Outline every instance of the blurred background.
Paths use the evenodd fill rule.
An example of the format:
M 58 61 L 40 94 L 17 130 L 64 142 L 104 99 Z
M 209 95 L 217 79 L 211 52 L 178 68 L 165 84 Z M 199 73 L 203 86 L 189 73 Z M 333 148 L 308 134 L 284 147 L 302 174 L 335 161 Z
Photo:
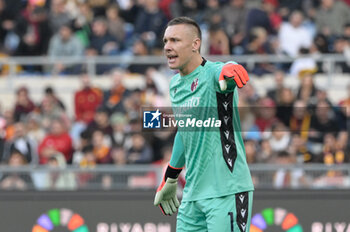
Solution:
M 239 108 L 247 157 L 256 189 L 256 200 L 252 232 L 267 231 L 350 231 L 350 218 L 338 210 L 349 204 L 350 174 L 349 112 L 350 97 L 350 0 L 125 0 L 0 0 L 0 200 L 14 210 L 1 212 L 5 219 L 3 231 L 29 231 L 32 227 L 34 232 L 55 230 L 38 219 L 38 231 L 33 227 L 39 215 L 52 208 L 63 208 L 75 204 L 73 211 L 85 213 L 90 231 L 115 232 L 121 230 L 120 223 L 110 215 L 125 215 L 124 222 L 131 222 L 129 231 L 175 231 L 174 218 L 164 218 L 152 204 L 154 191 L 171 156 L 175 130 L 145 132 L 142 128 L 142 107 L 170 107 L 168 86 L 170 78 L 176 73 L 168 68 L 162 50 L 162 36 L 167 22 L 176 16 L 187 16 L 196 20 L 201 28 L 203 37 L 201 55 L 212 61 L 237 61 L 247 69 L 251 78 L 250 83 L 240 90 Z M 105 213 L 93 214 L 91 208 L 104 210 L 109 204 L 99 203 L 91 207 L 87 199 L 110 200 L 110 209 Z M 25 204 L 48 195 L 44 205 L 38 200 L 33 203 L 36 211 L 29 216 Z M 28 222 L 18 225 L 18 211 Z M 343 221 L 344 230 L 335 230 L 335 223 Z M 139 209 L 135 215 L 125 202 Z M 142 207 L 135 206 L 135 199 L 143 200 Z M 182 175 L 179 187 L 183 188 L 186 180 Z M 13 200 L 20 200 L 24 205 L 12 205 Z M 295 217 L 287 217 L 292 209 Z M 59 198 L 64 203 L 56 204 Z M 326 199 L 322 205 L 320 199 Z

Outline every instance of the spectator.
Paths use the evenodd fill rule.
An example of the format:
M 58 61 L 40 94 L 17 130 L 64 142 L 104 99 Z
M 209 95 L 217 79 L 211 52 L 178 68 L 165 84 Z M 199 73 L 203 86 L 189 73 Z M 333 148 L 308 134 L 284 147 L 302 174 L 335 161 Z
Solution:
M 276 116 L 276 105 L 274 101 L 272 99 L 268 98 L 261 98 L 258 102 L 259 107 L 255 110 L 257 110 L 256 120 L 255 121 L 255 125 L 260 132 L 267 132 L 271 129 L 272 125 L 278 121 L 277 117 Z
M 37 144 L 36 142 L 28 137 L 24 122 L 17 122 L 14 126 L 15 131 L 14 132 L 14 137 L 5 144 L 5 148 L 3 156 L 4 160 L 8 160 L 10 156 L 13 152 L 15 150 L 21 153 L 24 158 L 25 158 L 26 162 L 27 163 L 34 164 L 38 164 Z
M 132 47 L 132 56 L 144 56 L 151 55 L 148 47 L 147 46 L 147 42 L 141 39 L 136 39 L 133 44 Z M 135 64 L 130 64 L 128 68 L 128 71 L 132 73 L 145 74 L 147 69 L 150 67 L 154 67 L 153 65 L 147 64 L 133 63 Z
M 108 111 L 107 109 L 103 107 L 99 107 L 96 111 L 93 121 L 89 123 L 85 131 L 90 139 L 93 135 L 96 130 L 101 130 L 104 135 L 104 140 L 107 145 L 111 147 L 114 142 L 113 137 L 113 129 L 110 123 Z
M 111 2 L 111 0 L 101 0 L 97 1 L 93 0 L 88 0 L 86 1 L 92 9 L 94 13 L 94 17 L 104 17 L 105 15 L 105 8 L 106 10 Z
M 257 156 L 258 150 L 258 148 L 257 141 L 253 140 L 248 140 L 244 142 L 244 146 L 246 151 L 247 162 L 248 164 L 252 164 L 256 163 Z
M 350 13 L 349 15 L 350 10 L 348 6 L 341 1 L 329 0 L 322 0 L 320 6 L 317 11 L 315 21 L 316 19 L 317 30 L 327 37 L 341 35 L 345 24 L 350 22 Z
M 141 108 L 143 103 L 150 103 L 144 100 L 148 100 L 146 99 L 142 99 L 145 93 L 141 91 L 143 90 L 137 89 L 133 91 L 123 100 L 123 106 L 128 118 L 130 118 L 130 124 L 133 119 L 138 120 L 140 116 L 139 111 L 140 113 Z M 154 96 L 153 93 L 154 92 L 151 92 L 150 96 Z
M 126 35 L 125 30 L 125 24 L 124 20 L 120 17 L 119 13 L 119 9 L 118 5 L 112 4 L 114 5 L 110 5 L 106 10 L 107 21 L 108 27 L 108 31 L 112 36 L 116 38 L 119 43 L 125 42 L 124 41 Z
M 287 150 L 292 156 L 296 158 L 296 162 L 300 164 L 305 163 L 313 162 L 317 162 L 318 161 L 314 158 L 317 157 L 312 153 L 310 149 L 308 149 L 312 147 L 307 143 L 307 139 L 303 138 L 303 134 L 299 135 L 300 134 L 294 134 L 292 137 L 290 145 L 288 149 Z M 306 132 L 306 136 L 307 136 L 307 132 L 308 131 L 303 131 L 304 134 Z
M 5 145 L 6 127 L 6 120 L 2 117 L 0 117 L 0 164 L 4 161 L 4 157 L 3 157 Z
M 0 188 L 4 190 L 26 190 L 31 187 L 32 183 L 32 181 L 31 177 L 26 174 L 17 172 L 13 170 L 13 171 L 4 174 L 2 177 L 0 181 Z M 8 161 L 7 164 L 9 167 L 16 168 L 21 167 L 27 165 L 27 163 L 26 159 L 18 150 L 14 149 L 11 153 Z
M 35 112 L 33 112 L 28 115 L 25 120 L 27 129 L 27 136 L 32 140 L 38 145 L 44 138 L 46 134 L 46 133 L 41 124 L 41 118 L 39 114 Z
M 298 55 L 300 48 L 310 48 L 312 41 L 312 35 L 307 29 L 303 27 L 302 22 L 303 24 L 303 14 L 299 11 L 294 11 L 289 18 L 289 22 L 283 23 L 279 31 L 278 38 L 279 36 L 280 48 L 281 52 L 289 56 L 294 58 Z
M 70 25 L 61 25 L 59 29 L 57 34 L 56 34 L 51 38 L 48 50 L 48 55 L 53 58 L 68 57 L 75 58 L 82 57 L 84 49 L 80 40 L 73 35 Z M 68 64 L 58 60 L 54 65 L 52 71 L 55 74 L 74 74 L 78 73 L 80 65 Z
M 125 145 L 126 140 L 130 139 L 129 136 L 127 129 L 128 124 L 128 120 L 124 113 L 114 113 L 110 118 L 111 124 L 113 128 L 113 137 L 115 142 L 115 146 L 121 147 Z
M 16 31 L 20 38 L 20 42 L 15 55 L 20 56 L 31 56 L 42 55 L 46 54 L 49 42 L 51 35 L 51 30 L 48 23 L 47 18 L 47 13 L 45 9 L 37 5 L 36 5 L 35 1 L 29 1 L 26 8 L 22 12 L 16 26 Z M 24 69 L 29 72 L 40 71 L 42 68 L 35 66 L 25 66 Z
M 324 140 L 324 136 L 328 133 L 332 133 L 335 135 L 337 135 L 339 131 L 340 133 L 340 129 L 333 114 L 332 115 L 330 106 L 331 107 L 328 102 L 325 101 L 321 101 L 317 103 L 315 115 L 312 116 L 311 121 L 309 135 L 309 141 L 311 141 L 317 143 L 322 143 Z
M 315 101 L 313 99 L 316 97 L 317 89 L 315 85 L 313 80 L 313 76 L 314 70 L 310 70 L 308 69 L 306 70 L 302 70 L 299 72 L 299 76 L 301 80 L 301 82 L 299 88 L 297 92 L 297 99 L 303 100 L 304 101 L 308 104 Z
M 122 147 L 114 147 L 111 152 L 111 156 L 113 160 L 113 164 L 116 165 L 123 165 L 127 164 L 127 158 L 125 149 Z
M 75 121 L 80 122 L 87 124 L 91 122 L 94 118 L 95 112 L 98 106 L 101 104 L 102 100 L 102 92 L 99 88 L 93 87 L 90 77 L 86 74 L 82 74 L 80 77 L 80 81 L 82 86 L 82 88 L 74 94 L 75 119 Z
M 90 27 L 91 22 L 92 24 L 93 18 L 93 13 L 88 3 L 83 2 L 79 2 L 78 5 L 78 13 L 76 17 L 74 18 L 72 23 L 74 31 L 76 31 L 75 34 L 79 39 L 84 47 L 88 47 L 90 43 L 89 38 L 89 34 L 91 30 Z
M 49 24 L 52 31 L 55 32 L 59 31 L 60 29 L 63 25 L 67 25 L 69 24 L 71 20 L 71 17 L 68 12 L 67 14 L 66 7 L 66 0 L 51 0 L 50 9 L 49 19 Z
M 192 18 L 197 21 L 199 22 L 202 20 L 203 14 L 203 9 L 205 6 L 204 1 L 188 0 L 180 0 L 178 1 L 173 1 L 170 6 L 171 10 L 171 14 L 173 18 L 181 16 L 186 16 Z
M 329 48 L 330 46 L 329 41 L 325 35 L 318 33 L 315 37 L 313 41 L 314 44 L 313 45 L 311 48 L 311 52 L 312 54 L 317 53 L 322 53 L 320 54 L 329 53 Z M 312 53 L 312 50 L 316 50 L 314 51 Z M 314 45 L 314 49 L 313 47 Z
M 222 16 L 222 8 L 221 8 L 219 0 L 206 0 L 206 6 L 203 12 L 203 22 L 207 24 L 209 27 L 214 26 L 222 26 L 223 19 Z
M 111 73 L 111 89 L 104 91 L 103 96 L 103 101 L 102 105 L 106 108 L 108 109 L 109 114 L 111 114 L 114 112 L 125 112 L 124 110 L 123 101 L 129 94 L 130 96 L 130 91 L 125 88 L 123 84 L 122 80 L 125 76 L 124 72 L 120 70 L 116 70 Z
M 264 0 L 261 8 L 254 8 L 250 9 L 247 15 L 246 30 L 249 36 L 253 29 L 257 27 L 262 28 L 268 33 L 266 34 L 273 34 L 274 30 L 271 24 L 269 16 L 269 12 L 275 11 L 274 10 L 274 5 L 269 1 L 271 0 Z
M 80 167 L 85 168 L 93 168 L 96 166 L 97 162 L 97 158 L 94 153 L 94 149 L 93 145 L 87 145 L 82 148 L 81 154 L 81 158 L 78 162 Z M 76 157 L 80 155 L 80 154 L 75 153 L 74 155 L 74 159 L 76 159 Z
M 15 122 L 14 117 L 14 111 L 10 109 L 8 109 L 4 111 L 3 116 L 6 122 L 5 127 L 5 140 L 11 140 L 14 136 L 14 126 Z
M 14 120 L 17 122 L 25 119 L 25 118 L 30 112 L 34 111 L 36 107 L 31 99 L 30 99 L 28 87 L 22 86 L 16 92 L 16 101 L 14 111 Z
M 13 30 L 15 27 L 15 22 L 14 17 L 11 13 L 10 9 L 7 7 L 6 2 L 5 0 L 0 0 L 0 42 L 1 46 L 5 45 L 6 38 L 9 38 L 10 32 L 13 32 Z
M 223 29 L 217 26 L 214 25 L 210 28 L 209 33 L 210 40 L 209 49 L 209 55 L 229 55 L 230 53 L 229 43 L 229 39 Z
M 257 162 L 266 163 L 273 163 L 276 155 L 277 154 L 273 152 L 270 141 L 267 139 L 263 139 L 261 142 L 260 147 L 260 151 L 257 155 Z
M 276 153 L 287 150 L 288 147 L 290 143 L 291 138 L 289 130 L 287 129 L 283 123 L 279 122 L 278 122 L 273 125 L 272 124 L 271 132 L 271 136 L 269 139 L 269 141 L 272 151 Z
M 138 99 L 134 99 L 136 104 L 141 108 L 141 106 L 146 107 L 146 106 L 161 107 L 165 107 L 170 105 L 169 101 L 167 102 L 165 98 L 164 100 L 164 95 L 168 96 L 169 95 L 167 90 L 165 90 L 164 86 L 168 86 L 168 80 L 165 79 L 163 75 L 154 68 L 148 68 L 145 74 L 146 87 L 145 87 L 141 93 L 141 105 L 136 103 Z M 134 92 L 132 95 L 136 95 L 137 97 L 137 93 Z
M 275 188 L 298 188 L 301 186 L 306 184 L 306 182 L 303 171 L 302 169 L 295 169 L 289 170 L 287 166 L 293 165 L 296 162 L 295 157 L 291 156 L 288 152 L 284 151 L 281 151 L 278 155 L 276 159 L 276 165 L 281 165 L 286 166 L 281 168 L 274 174 L 274 177 L 273 184 Z
M 324 137 L 323 154 L 323 163 L 329 165 L 338 164 L 342 164 L 346 162 L 348 162 L 348 156 L 346 156 L 344 151 L 339 145 L 335 136 L 331 133 L 327 133 Z
M 90 36 L 90 45 L 88 49 L 88 55 L 91 52 L 96 55 L 110 55 L 117 54 L 119 50 L 119 45 L 117 42 L 116 38 L 109 34 L 108 29 L 108 27 L 106 19 L 102 17 L 95 18 L 92 24 L 92 33 Z
M 58 118 L 64 122 L 66 128 L 70 128 L 71 124 L 71 122 L 65 111 L 64 111 L 54 98 L 50 97 L 44 97 L 40 106 L 41 126 L 47 131 L 50 129 L 52 121 Z
M 279 6 L 279 11 L 282 17 L 286 19 L 287 19 L 290 14 L 294 11 L 301 11 L 303 7 L 303 1 L 301 0 L 279 0 L 280 5 Z
M 87 169 L 87 171 L 85 172 L 81 172 L 75 176 L 78 182 L 79 188 L 80 189 L 85 189 L 89 188 L 89 184 L 93 182 L 96 178 L 96 173 L 92 173 L 89 169 L 93 169 L 96 167 L 97 163 L 96 157 L 93 152 L 93 147 L 90 143 L 90 145 L 87 145 L 82 148 L 81 152 L 78 152 L 74 153 L 74 160 L 73 162 L 83 169 Z
M 269 89 L 267 92 L 267 97 L 272 98 L 270 99 L 276 100 L 279 98 L 281 91 L 284 87 L 284 77 L 285 73 L 281 70 L 278 70 L 274 72 L 274 82 L 273 80 L 274 85 L 273 88 Z
M 248 38 L 248 42 L 245 49 L 246 49 L 245 53 L 248 54 L 261 54 L 259 55 L 269 54 L 273 52 L 273 49 L 272 44 L 269 43 L 268 39 L 268 35 L 265 29 L 261 27 L 256 27 L 251 30 Z M 274 72 L 276 68 L 272 65 L 268 63 L 264 62 L 265 63 L 260 63 L 256 65 L 252 71 L 254 74 L 258 75 L 262 75 L 268 73 Z
M 149 163 L 151 162 L 153 158 L 152 155 L 152 151 L 151 147 L 147 144 L 145 139 L 142 135 L 141 133 L 136 133 L 132 135 L 132 146 L 127 151 L 127 155 L 128 163 L 134 164 Z
M 345 61 L 337 62 L 336 62 L 335 66 L 336 72 L 343 73 L 350 73 L 350 38 L 347 38 L 342 36 L 337 38 L 336 38 L 334 42 L 334 52 L 338 54 L 345 55 L 343 56 L 347 59 Z
M 103 131 L 99 130 L 95 130 L 92 135 L 92 141 L 93 149 L 93 153 L 96 158 L 96 162 L 99 164 L 107 164 L 112 163 L 112 160 L 110 152 L 110 148 L 111 144 L 107 142 L 106 143 L 105 137 Z
M 40 189 L 47 190 L 75 190 L 77 186 L 77 184 L 75 174 L 69 171 L 65 170 L 67 165 L 65 157 L 61 153 L 57 153 L 53 155 L 48 159 L 48 166 L 51 170 L 47 173 L 45 173 L 45 175 L 41 180 L 40 186 L 36 186 Z
M 346 24 L 345 25 L 343 28 L 343 36 L 349 40 L 350 38 L 350 22 Z
M 145 0 L 144 7 L 136 16 L 135 27 L 135 31 L 136 35 L 145 41 L 150 48 L 158 47 L 162 44 L 161 36 L 157 36 L 162 34 L 165 25 L 167 20 L 164 14 L 159 8 L 158 4 L 158 0 Z
M 306 102 L 302 100 L 296 100 L 293 105 L 293 111 L 288 125 L 292 133 L 300 135 L 302 139 L 306 141 L 307 139 L 307 134 L 310 128 L 311 116 L 308 110 Z
M 246 6 L 246 0 L 230 0 L 228 6 L 222 8 L 223 22 L 224 20 L 225 27 L 225 31 L 229 38 L 230 44 L 232 48 L 237 50 L 237 46 L 239 46 L 242 42 L 246 34 L 245 28 L 245 24 L 244 23 L 247 19 L 246 20 L 248 10 Z
M 47 86 L 44 91 L 44 95 L 43 102 L 46 101 L 50 102 L 54 107 L 54 108 L 58 108 L 63 111 L 65 111 L 65 106 L 64 104 L 59 98 L 56 94 L 52 86 Z
M 67 163 L 69 164 L 72 163 L 73 153 L 72 140 L 68 133 L 63 121 L 60 119 L 56 119 L 51 122 L 50 130 L 49 134 L 45 137 L 39 146 L 38 150 L 39 156 L 39 164 L 47 164 L 51 157 L 52 157 L 59 153 L 63 154 Z
M 276 100 L 277 106 L 277 110 L 276 115 L 279 120 L 280 121 L 286 126 L 290 125 L 289 124 L 293 109 L 294 98 L 295 98 L 292 90 L 289 88 L 284 87 L 283 89 L 282 87 L 280 94 Z
M 299 76 L 303 74 L 303 72 L 308 71 L 312 73 L 315 73 L 318 69 L 317 64 L 309 50 L 309 49 L 304 48 L 300 48 L 299 51 L 298 56 L 293 62 L 290 68 L 290 74 L 294 76 Z

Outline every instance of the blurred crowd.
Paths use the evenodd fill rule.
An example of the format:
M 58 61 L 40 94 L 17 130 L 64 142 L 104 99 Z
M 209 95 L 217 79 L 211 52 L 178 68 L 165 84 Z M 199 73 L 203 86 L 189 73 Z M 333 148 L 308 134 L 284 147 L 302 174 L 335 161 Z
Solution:
M 350 144 L 347 124 L 350 117 L 350 86 L 347 87 L 348 97 L 339 102 L 331 102 L 326 89 L 318 87 L 314 82 L 315 73 L 323 70 L 322 66 L 309 58 L 297 57 L 302 54 L 318 55 L 328 53 L 350 54 L 350 1 L 332 0 L 279 0 L 250 1 L 238 0 L 184 0 L 180 1 L 162 0 L 116 0 L 28 0 L 0 0 L 0 41 L 2 55 L 11 56 L 31 56 L 35 55 L 66 56 L 126 55 L 135 56 L 161 53 L 162 48 L 161 35 L 167 21 L 175 16 L 186 15 L 195 18 L 201 25 L 203 32 L 203 54 L 221 55 L 230 54 L 285 54 L 296 59 L 289 68 L 278 64 L 261 63 L 248 72 L 258 75 L 271 72 L 275 79 L 264 95 L 258 95 L 257 86 L 249 84 L 240 90 L 240 115 L 248 163 L 294 164 L 311 163 L 322 163 L 328 165 L 348 163 L 350 159 Z M 45 67 L 56 73 L 79 74 L 81 86 L 71 98 L 74 102 L 74 115 L 67 114 L 66 105 L 57 95 L 53 86 L 48 86 L 44 91 L 44 96 L 38 103 L 32 100 L 29 86 L 22 86 L 15 91 L 16 104 L 10 109 L 0 109 L 0 163 L 15 167 L 29 164 L 63 168 L 69 165 L 84 168 L 93 168 L 100 164 L 124 165 L 129 164 L 144 164 L 165 165 L 170 159 L 175 130 L 142 132 L 142 107 L 153 107 L 170 106 L 168 89 L 169 75 L 160 72 L 161 67 L 141 64 L 135 64 L 128 67 L 99 66 L 97 71 L 109 75 L 112 83 L 109 88 L 103 89 L 93 85 L 89 76 L 84 73 L 84 67 L 56 63 L 53 67 Z M 92 177 L 88 174 L 80 176 L 78 181 L 69 172 L 44 178 L 40 176 L 1 175 L 0 188 L 9 189 L 25 189 L 26 184 L 39 181 L 42 188 L 49 186 L 54 188 L 84 186 Z M 282 170 L 274 175 L 273 183 L 278 187 L 307 182 L 301 173 Z M 144 78 L 145 84 L 142 88 L 127 89 L 122 81 L 131 73 L 140 73 Z M 294 89 L 285 85 L 285 72 L 290 72 L 300 84 Z M 43 67 L 21 66 L 18 71 L 43 72 Z M 103 176 L 99 181 L 107 186 L 114 181 L 112 176 Z M 341 72 L 349 72 L 349 63 L 336 63 Z M 343 172 L 327 172 L 326 177 L 342 178 Z
M 44 98 L 39 102 L 33 102 L 28 87 L 22 86 L 15 91 L 16 103 L 12 108 L 0 110 L 0 160 L 2 164 L 16 167 L 28 164 L 64 168 L 68 165 L 89 169 L 101 164 L 107 164 L 119 166 L 130 164 L 150 164 L 163 166 L 170 160 L 175 133 L 175 129 L 167 129 L 148 131 L 142 130 L 142 107 L 169 107 L 169 93 L 161 89 L 168 84 L 160 86 L 162 75 L 153 68 L 149 68 L 144 88 L 129 89 L 122 83 L 128 74 L 120 69 L 114 70 L 110 76 L 112 84 L 108 89 L 102 89 L 92 84 L 90 77 L 86 74 L 80 75 L 81 88 L 73 94 L 75 115 L 68 115 L 65 104 L 57 95 L 53 87 L 48 86 L 44 91 Z M 248 84 L 240 90 L 239 109 L 248 164 L 267 164 L 290 165 L 313 163 L 332 165 L 350 163 L 350 143 L 348 133 L 350 98 L 350 84 L 347 88 L 348 97 L 336 103 L 330 101 L 326 90 L 315 86 L 312 70 L 305 70 L 300 78 L 300 84 L 296 90 L 285 86 L 285 74 L 282 70 L 274 73 L 274 82 L 264 95 L 259 95 L 254 84 Z M 275 181 L 283 183 L 284 177 L 293 180 L 283 171 Z M 338 178 L 342 177 L 342 172 L 334 171 L 326 174 Z M 293 177 L 302 179 L 303 175 L 298 172 Z M 89 176 L 83 176 L 82 184 L 89 180 Z M 154 185 L 155 175 L 147 179 Z M 113 182 L 112 177 L 108 177 L 108 183 Z M 288 187 L 292 182 L 287 182 Z
M 294 58 L 308 53 L 314 57 L 329 53 L 342 54 L 347 58 L 347 62 L 338 62 L 336 68 L 342 72 L 350 72 L 350 0 L 186 0 L 31 0 L 0 0 L 0 56 L 32 56 L 47 55 L 51 57 L 67 56 L 71 57 L 104 55 L 109 56 L 121 55 L 125 56 L 160 55 L 162 50 L 162 35 L 166 23 L 173 18 L 179 16 L 188 16 L 193 18 L 200 24 L 203 34 L 202 52 L 204 55 L 281 54 Z M 82 72 L 84 67 L 70 64 L 56 63 L 52 66 L 44 67 L 32 65 L 24 65 L 17 70 L 26 73 L 45 73 L 76 74 Z M 256 66 L 249 71 L 259 75 L 273 72 L 278 69 L 289 70 L 290 65 L 280 64 L 272 64 L 267 61 Z M 103 65 L 97 68 L 97 74 L 109 72 L 113 67 L 109 65 Z M 310 65 L 321 71 L 326 68 L 310 60 Z M 129 67 L 131 72 L 143 72 L 142 67 Z M 8 72 L 8 67 L 2 67 L 2 74 Z

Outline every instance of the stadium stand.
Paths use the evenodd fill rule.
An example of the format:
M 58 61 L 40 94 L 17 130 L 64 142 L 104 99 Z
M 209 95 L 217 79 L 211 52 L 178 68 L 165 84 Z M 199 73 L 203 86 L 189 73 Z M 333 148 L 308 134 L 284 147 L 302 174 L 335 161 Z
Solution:
M 172 71 L 166 68 L 162 55 L 162 29 L 168 20 L 179 15 L 191 16 L 200 23 L 203 34 L 202 54 L 205 58 L 216 60 L 235 60 L 243 64 L 251 75 L 251 83 L 240 91 L 240 110 L 248 160 L 251 165 L 257 187 L 276 188 L 310 186 L 332 186 L 332 177 L 336 186 L 349 186 L 349 170 L 343 166 L 350 161 L 350 151 L 348 131 L 350 96 L 350 10 L 349 1 L 317 1 L 313 0 L 299 1 L 270 0 L 256 1 L 234 0 L 183 0 L 178 1 L 154 0 L 137 1 L 129 0 L 82 1 L 72 0 L 0 0 L 0 161 L 5 171 L 0 180 L 0 188 L 31 189 L 66 188 L 60 184 L 76 174 L 74 183 L 67 183 L 66 189 L 87 188 L 103 184 L 103 188 L 117 188 L 125 185 L 154 187 L 158 181 L 160 167 L 167 161 L 175 131 L 167 131 L 159 133 L 142 133 L 141 107 L 161 107 L 170 106 L 167 88 Z M 53 166 L 70 170 L 57 177 L 54 184 L 43 170 Z M 89 104 L 86 118 L 75 114 L 79 104 Z M 23 166 L 23 174 L 13 177 L 10 170 L 13 165 Z M 45 186 L 36 182 L 40 175 L 46 175 L 47 182 Z M 61 146 L 47 146 L 59 135 Z M 296 166 L 315 163 L 317 169 Z M 279 169 L 277 165 L 290 165 L 290 169 Z M 111 165 L 103 176 L 105 164 Z M 294 40 L 289 37 L 290 33 L 295 34 Z

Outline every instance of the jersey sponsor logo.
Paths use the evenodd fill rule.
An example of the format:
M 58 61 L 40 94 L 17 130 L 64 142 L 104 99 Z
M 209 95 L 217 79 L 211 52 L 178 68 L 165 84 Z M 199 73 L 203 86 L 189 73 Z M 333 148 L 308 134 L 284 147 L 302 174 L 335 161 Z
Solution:
M 196 89 L 198 85 L 198 78 L 197 78 L 192 82 L 191 86 L 191 90 L 193 93 Z
M 143 128 L 161 128 L 161 121 L 160 117 L 162 113 L 158 111 L 160 110 L 158 109 L 155 111 L 144 111 L 143 114 Z
M 201 98 L 202 97 L 191 97 L 190 99 L 181 105 L 175 108 L 174 109 L 174 113 L 176 114 L 180 114 L 185 112 L 191 109 L 191 108 L 199 106 Z

